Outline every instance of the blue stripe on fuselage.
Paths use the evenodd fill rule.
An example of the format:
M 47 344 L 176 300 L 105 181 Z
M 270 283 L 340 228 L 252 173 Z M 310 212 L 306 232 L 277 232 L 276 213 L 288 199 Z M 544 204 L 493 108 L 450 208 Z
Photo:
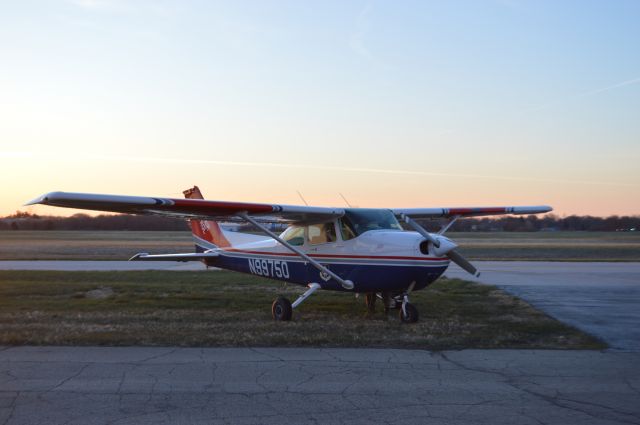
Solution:
M 415 281 L 415 290 L 423 289 L 443 274 L 449 264 L 449 260 L 435 261 L 419 261 L 367 258 L 346 258 L 317 259 L 324 265 L 344 279 L 351 280 L 355 285 L 354 292 L 402 291 Z M 301 258 L 267 253 L 263 255 L 220 251 L 220 256 L 207 261 L 207 265 L 256 275 L 303 285 L 313 282 L 319 283 L 324 289 L 345 291 L 343 287 L 333 279 L 326 281 L 320 275 L 319 271 Z M 286 267 L 287 276 L 283 276 L 283 267 Z M 256 268 L 256 261 L 261 262 Z M 253 261 L 253 268 L 249 263 Z

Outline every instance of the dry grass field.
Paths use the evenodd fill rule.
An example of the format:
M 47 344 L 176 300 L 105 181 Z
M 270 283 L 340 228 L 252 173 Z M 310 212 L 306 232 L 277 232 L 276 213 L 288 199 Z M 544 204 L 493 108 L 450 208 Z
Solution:
M 536 310 L 526 303 L 495 288 L 463 281 L 441 279 L 428 289 L 412 294 L 412 301 L 421 311 L 420 323 L 409 325 L 400 323 L 396 309 L 386 318 L 380 305 L 372 317 L 367 316 L 363 298 L 356 299 L 352 294 L 319 291 L 294 312 L 294 320 L 290 322 L 274 322 L 270 314 L 271 303 L 277 295 L 283 294 L 294 300 L 302 288 L 243 274 L 228 272 L 168 272 L 156 271 L 134 272 L 68 272 L 0 271 L 0 344 L 216 346 L 280 346 L 421 348 L 435 350 L 465 348 L 517 348 L 600 349 L 606 347 L 603 343 Z
M 553 232 L 519 233 L 515 232 L 471 233 L 447 233 L 447 235 L 461 245 L 461 253 L 473 260 L 533 260 L 556 261 L 640 261 L 640 232 Z M 186 232 L 143 232 L 113 231 L 92 232 L 82 231 L 0 231 L 0 260 L 125 260 L 137 252 L 161 253 L 165 252 L 191 252 L 193 248 L 190 234 Z
M 192 252 L 194 248 L 190 232 L 124 231 L 6 231 L 0 233 L 0 260 L 126 260 L 136 253 L 141 252 L 156 253 L 179 252 Z
M 452 232 L 446 235 L 459 243 L 461 253 L 472 259 L 479 260 L 580 261 L 640 261 L 640 232 L 538 232 L 532 233 L 510 232 L 482 232 L 475 233 L 471 232 L 457 233 Z

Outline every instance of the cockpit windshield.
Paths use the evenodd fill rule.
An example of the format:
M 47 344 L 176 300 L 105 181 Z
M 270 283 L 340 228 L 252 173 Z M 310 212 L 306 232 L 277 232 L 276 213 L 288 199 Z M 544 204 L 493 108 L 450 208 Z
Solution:
M 360 235 L 366 231 L 375 230 L 403 230 L 395 216 L 390 210 L 378 209 L 345 209 L 345 214 L 340 220 L 343 239 L 350 239 Z

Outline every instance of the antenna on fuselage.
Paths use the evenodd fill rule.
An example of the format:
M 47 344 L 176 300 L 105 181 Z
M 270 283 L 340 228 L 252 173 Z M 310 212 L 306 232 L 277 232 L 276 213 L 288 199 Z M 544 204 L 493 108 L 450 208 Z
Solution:
M 301 191 L 296 190 L 297 193 L 300 198 L 307 207 L 308 205 L 308 204 L 304 197 L 303 196 L 300 192 Z
M 345 202 L 349 208 L 353 208 L 353 207 L 345 197 L 342 193 L 339 193 L 339 194 Z

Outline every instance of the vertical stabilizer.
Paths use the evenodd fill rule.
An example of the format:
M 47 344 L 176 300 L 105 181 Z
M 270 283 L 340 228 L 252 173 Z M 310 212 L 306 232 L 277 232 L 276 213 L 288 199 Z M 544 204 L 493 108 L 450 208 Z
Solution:
M 197 220 L 193 219 L 189 220 L 194 238 L 196 242 L 196 251 L 201 252 L 218 247 L 229 247 L 231 244 L 224 234 L 224 232 L 216 221 L 208 220 Z M 198 187 L 195 186 L 182 192 L 186 199 L 204 199 Z

